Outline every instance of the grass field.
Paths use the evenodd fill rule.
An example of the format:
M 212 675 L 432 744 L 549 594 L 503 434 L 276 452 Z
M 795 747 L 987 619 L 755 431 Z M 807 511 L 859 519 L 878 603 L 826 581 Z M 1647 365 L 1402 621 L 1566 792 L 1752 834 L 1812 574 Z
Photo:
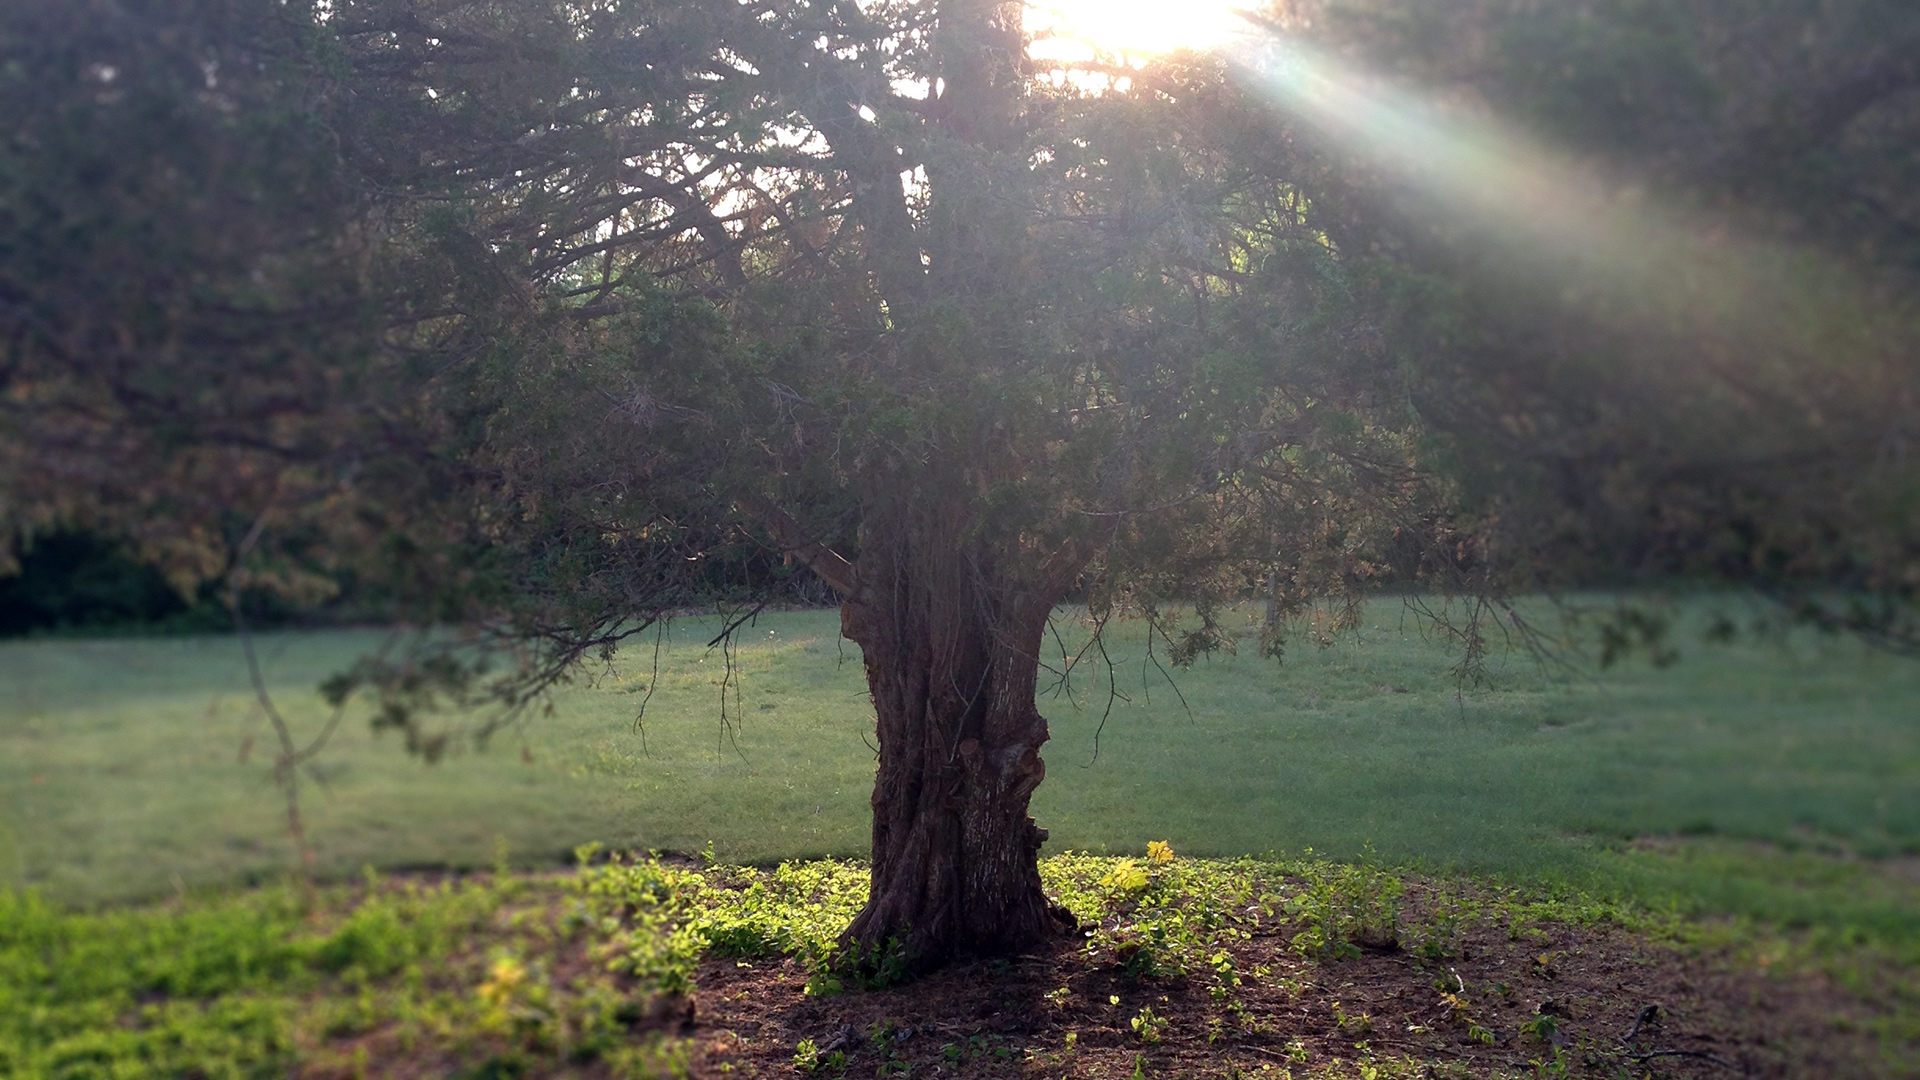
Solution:
M 1120 699 L 1105 718 L 1107 672 L 1083 664 L 1072 689 L 1042 697 L 1054 734 L 1034 815 L 1053 832 L 1050 850 L 1133 851 L 1151 837 L 1200 856 L 1311 849 L 1344 859 L 1370 845 L 1386 863 L 1573 884 L 1605 893 L 1883 942 L 1920 957 L 1920 667 L 1842 641 L 1809 637 L 1708 647 L 1682 640 L 1684 659 L 1662 670 L 1635 659 L 1606 672 L 1562 677 L 1518 655 L 1494 661 L 1492 686 L 1462 688 L 1451 675 L 1454 649 L 1388 601 L 1371 608 L 1364 630 L 1324 650 L 1296 644 L 1284 664 L 1225 655 L 1167 679 L 1146 658 L 1139 628 L 1119 630 L 1111 646 Z M 720 717 L 721 656 L 704 648 L 713 626 L 699 618 L 677 622 L 664 650 L 643 733 L 633 720 L 654 666 L 650 648 L 624 653 L 612 670 L 560 693 L 553 713 L 430 766 L 352 716 L 320 762 L 326 788 L 307 787 L 305 804 L 323 872 L 348 877 L 364 866 L 488 865 L 503 845 L 519 863 L 549 862 L 588 839 L 619 848 L 699 849 L 711 841 L 720 858 L 749 862 L 865 852 L 871 721 L 855 646 L 839 641 L 833 612 L 763 615 L 736 655 L 739 707 Z M 0 648 L 0 880 L 82 907 L 278 876 L 293 862 L 268 765 L 269 728 L 251 698 L 234 641 L 213 639 L 18 642 Z M 317 731 L 326 714 L 312 687 L 378 641 L 370 632 L 265 635 L 268 678 L 300 731 Z

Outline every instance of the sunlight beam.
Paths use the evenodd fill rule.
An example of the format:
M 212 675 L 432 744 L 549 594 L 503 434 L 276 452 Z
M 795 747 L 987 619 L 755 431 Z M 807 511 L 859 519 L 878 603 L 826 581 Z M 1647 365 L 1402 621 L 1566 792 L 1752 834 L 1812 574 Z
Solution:
M 1025 14 L 1033 59 L 1060 65 L 1048 77 L 1081 85 L 1089 94 L 1126 87 L 1109 72 L 1073 70 L 1075 63 L 1119 61 L 1137 69 L 1157 55 L 1185 49 L 1216 53 L 1276 110 L 1300 120 L 1383 175 L 1401 211 L 1455 249 L 1530 274 L 1529 284 L 1611 326 L 1650 331 L 1780 360 L 1794 357 L 1828 367 L 1872 350 L 1888 319 L 1857 274 L 1819 251 L 1747 236 L 1712 214 L 1679 211 L 1648 196 L 1645 186 L 1516 134 L 1489 117 L 1447 106 L 1431 93 L 1395 84 L 1321 52 L 1284 28 L 1248 11 L 1246 0 L 1031 0 Z
M 1388 177 L 1401 210 L 1448 244 L 1524 268 L 1565 301 L 1612 325 L 1723 343 L 1757 356 L 1794 357 L 1826 367 L 1872 350 L 1874 326 L 1885 327 L 1885 312 L 1874 312 L 1870 289 L 1838 261 L 1810 249 L 1760 240 L 1704 213 L 1681 213 L 1650 198 L 1644 186 L 1608 175 L 1602 164 L 1575 160 L 1507 130 L 1488 118 L 1438 104 L 1435 97 L 1356 70 L 1255 17 L 1244 16 L 1244 29 L 1215 47 L 1275 109 L 1296 117 Z

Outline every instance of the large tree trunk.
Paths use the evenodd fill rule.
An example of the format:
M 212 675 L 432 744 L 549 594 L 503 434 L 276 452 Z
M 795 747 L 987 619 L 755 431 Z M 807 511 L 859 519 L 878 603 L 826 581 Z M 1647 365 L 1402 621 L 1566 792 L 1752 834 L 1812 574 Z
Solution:
M 870 970 L 896 959 L 921 970 L 963 955 L 1003 955 L 1036 947 L 1072 921 L 1042 893 L 1036 858 L 1046 835 L 1028 816 L 1029 798 L 1046 773 L 1039 752 L 1049 733 L 1034 704 L 1039 648 L 1050 612 L 1086 559 L 1074 546 L 1052 550 L 1017 527 L 987 522 L 979 494 L 987 476 L 1019 477 L 1046 459 L 1033 446 L 1016 452 L 1009 437 L 929 412 L 935 431 L 917 433 L 923 457 L 891 456 L 877 447 L 861 461 L 862 519 L 857 567 L 810 539 L 783 513 L 755 507 L 791 550 L 844 595 L 843 633 L 861 646 L 878 723 L 879 766 L 873 793 L 872 894 L 842 942 Z M 844 99 L 824 111 L 842 119 L 827 135 L 850 172 L 874 279 L 907 351 L 896 359 L 902 397 L 917 401 L 937 386 L 976 387 L 975 377 L 996 373 L 1023 332 L 990 298 L 1009 296 L 1025 266 L 1025 197 L 1004 189 L 1009 161 L 1025 161 L 1019 118 L 1024 97 L 1022 6 L 1013 0 L 939 0 L 936 34 L 941 76 L 927 107 L 943 149 L 926 163 L 933 200 L 917 222 L 904 203 L 896 143 L 853 119 Z M 921 320 L 934 296 L 941 313 Z
M 843 939 L 866 967 L 897 961 L 921 970 L 963 955 L 1004 955 L 1028 950 L 1070 928 L 1071 918 L 1042 893 L 1036 858 L 1047 833 L 1028 816 L 1029 798 L 1046 773 L 1039 751 L 1049 732 L 1035 705 L 1038 653 L 1048 616 L 1077 567 L 1070 556 L 967 538 L 969 522 L 957 503 L 942 509 L 902 498 L 892 511 L 867 517 L 855 589 L 843 609 L 843 632 L 862 647 L 878 725 L 879 763 L 873 799 L 871 898 Z

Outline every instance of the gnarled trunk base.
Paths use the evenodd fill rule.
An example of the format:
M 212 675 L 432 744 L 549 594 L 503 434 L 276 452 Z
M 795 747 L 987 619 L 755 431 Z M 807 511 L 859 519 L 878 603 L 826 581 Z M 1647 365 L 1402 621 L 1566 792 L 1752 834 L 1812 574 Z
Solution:
M 1047 834 L 1027 815 L 1030 797 L 1046 773 L 1039 751 L 1049 732 L 1034 703 L 1041 636 L 1062 585 L 1059 572 L 1040 567 L 994 568 L 985 553 L 956 543 L 958 524 L 917 516 L 892 535 L 870 536 L 863 545 L 859 587 L 843 609 L 843 631 L 861 645 L 877 717 L 880 759 L 873 793 L 872 895 L 842 940 L 862 968 L 926 970 L 961 955 L 1010 955 L 1033 949 L 1071 928 L 1071 915 L 1051 904 L 1041 889 L 1036 857 Z

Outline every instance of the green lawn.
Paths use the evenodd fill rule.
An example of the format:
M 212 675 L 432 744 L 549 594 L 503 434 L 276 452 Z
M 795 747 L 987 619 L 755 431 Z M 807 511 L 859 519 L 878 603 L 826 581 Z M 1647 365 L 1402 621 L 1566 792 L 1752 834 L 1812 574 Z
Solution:
M 1034 811 L 1058 849 L 1131 852 L 1152 837 L 1195 855 L 1304 850 L 1348 858 L 1370 843 L 1385 862 L 1530 880 L 1564 880 L 1606 893 L 1920 944 L 1920 666 L 1829 638 L 1684 647 L 1680 664 L 1659 670 L 1636 659 L 1604 673 L 1559 677 L 1519 655 L 1495 660 L 1493 686 L 1459 690 L 1452 649 L 1389 601 L 1371 607 L 1364 631 L 1323 651 L 1296 642 L 1284 664 L 1224 655 L 1167 679 L 1144 657 L 1144 632 L 1123 627 L 1110 644 L 1121 693 L 1094 744 L 1106 703 L 1106 670 L 1084 663 L 1069 694 L 1042 696 L 1054 733 Z M 321 762 L 327 788 L 308 787 L 304 804 L 324 872 L 344 877 L 364 866 L 487 865 L 503 843 L 519 862 L 554 860 L 587 839 L 627 848 L 697 849 L 711 841 L 722 859 L 757 862 L 812 855 L 864 853 L 871 722 L 856 647 L 839 640 L 834 612 L 763 615 L 737 653 L 739 705 L 720 716 L 721 656 L 704 648 L 713 624 L 692 618 L 674 626 L 641 737 L 633 721 L 654 661 L 648 648 L 628 651 L 610 672 L 562 692 L 554 712 L 431 766 L 352 715 Z M 270 730 L 252 701 L 232 639 L 23 642 L 0 648 L 0 879 L 81 906 L 276 876 L 292 863 L 281 806 L 268 771 Z M 371 632 L 263 635 L 260 647 L 282 707 L 308 733 L 326 717 L 313 685 L 379 640 Z

